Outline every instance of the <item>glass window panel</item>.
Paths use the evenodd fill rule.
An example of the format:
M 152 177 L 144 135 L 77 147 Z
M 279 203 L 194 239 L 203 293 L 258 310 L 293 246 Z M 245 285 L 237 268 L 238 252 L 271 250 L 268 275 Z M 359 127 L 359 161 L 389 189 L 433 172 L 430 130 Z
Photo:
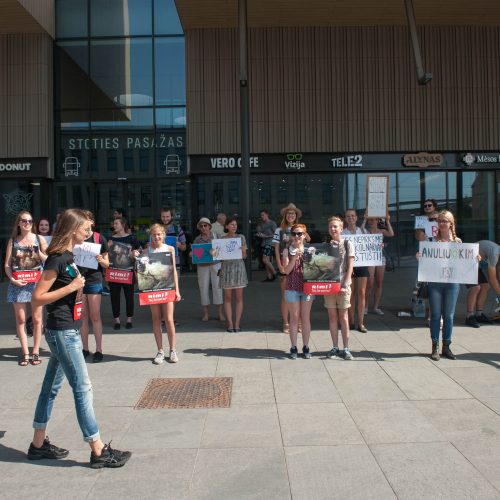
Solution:
M 56 0 L 56 38 L 69 38 L 84 37 L 88 35 L 88 9 L 87 0 Z
M 174 0 L 154 0 L 155 24 L 155 34 L 182 34 L 183 32 L 175 4 Z
M 133 150 L 124 150 L 123 154 L 124 170 L 125 171 L 129 172 L 134 170 L 134 157 Z
M 117 153 L 114 151 L 107 151 L 107 171 L 110 172 L 115 172 L 118 170 L 118 166 Z
M 122 40 L 112 39 L 110 40 L 95 40 L 91 42 L 91 66 L 90 70 L 92 106 L 98 108 L 117 106 L 145 106 L 152 105 L 153 101 L 152 43 L 150 39 L 128 39 Z
M 68 41 L 57 43 L 55 53 L 55 99 L 57 108 L 85 109 L 89 107 L 89 86 L 88 71 L 89 67 L 88 56 L 88 41 Z
M 69 130 L 74 131 L 78 130 L 83 131 L 88 131 L 90 124 L 90 116 L 88 110 L 63 110 L 58 113 L 56 118 L 59 125 L 62 130 Z
M 186 103 L 186 97 L 185 88 L 186 84 L 185 71 L 185 48 L 184 37 L 171 37 L 167 38 L 155 38 L 155 81 L 156 105 L 182 105 Z
M 156 123 L 157 127 L 166 128 L 177 128 L 186 126 L 186 107 L 174 107 L 172 108 L 156 108 Z
M 91 126 L 93 130 L 104 129 L 141 129 L 151 129 L 151 133 L 153 133 L 153 110 L 150 108 L 130 108 L 126 109 L 93 110 L 91 114 Z
M 142 35 L 152 35 L 152 7 L 151 0 L 91 0 L 91 32 L 92 36 L 119 36 Z
M 447 206 L 446 177 L 446 172 L 436 172 L 424 172 L 425 178 L 425 199 L 430 198 L 436 200 L 438 204 L 438 208 L 443 208 Z

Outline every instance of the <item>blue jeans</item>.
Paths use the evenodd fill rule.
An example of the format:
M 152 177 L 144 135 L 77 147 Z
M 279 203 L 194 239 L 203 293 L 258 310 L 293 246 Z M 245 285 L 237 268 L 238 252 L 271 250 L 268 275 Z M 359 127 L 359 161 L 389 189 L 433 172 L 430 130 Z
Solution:
M 454 312 L 459 293 L 459 284 L 455 283 L 444 283 L 428 282 L 429 294 L 429 301 L 431 317 L 430 325 L 432 342 L 439 342 L 440 326 L 440 319 L 443 318 L 443 342 L 451 342 L 452 336 Z
M 50 418 L 56 397 L 66 376 L 72 389 L 78 421 L 83 434 L 84 441 L 91 442 L 99 439 L 99 430 L 95 418 L 93 407 L 93 392 L 82 350 L 81 338 L 78 330 L 46 330 L 46 337 L 51 353 L 51 357 L 49 361 L 36 407 L 33 425 L 34 429 L 45 429 Z

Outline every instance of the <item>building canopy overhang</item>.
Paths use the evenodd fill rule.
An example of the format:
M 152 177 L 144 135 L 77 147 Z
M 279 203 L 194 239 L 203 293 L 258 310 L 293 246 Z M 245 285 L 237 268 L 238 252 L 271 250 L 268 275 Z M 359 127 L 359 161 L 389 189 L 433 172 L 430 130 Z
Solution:
M 54 0 L 0 0 L 0 34 L 10 34 L 41 33 L 48 34 L 53 37 L 54 35 Z
M 265 27 L 336 26 L 350 26 L 407 25 L 404 0 L 248 0 L 248 28 Z M 415 15 L 418 25 L 448 26 L 453 25 L 500 26 L 500 0 L 413 0 Z M 194 29 L 236 28 L 238 24 L 238 0 L 175 0 L 184 31 Z

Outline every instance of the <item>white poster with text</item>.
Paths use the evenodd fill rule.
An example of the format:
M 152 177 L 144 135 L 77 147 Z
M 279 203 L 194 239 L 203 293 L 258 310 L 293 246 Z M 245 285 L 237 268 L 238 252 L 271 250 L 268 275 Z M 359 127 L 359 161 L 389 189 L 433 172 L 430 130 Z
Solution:
M 73 252 L 74 256 L 74 260 L 78 267 L 83 267 L 93 269 L 98 269 L 98 263 L 96 257 L 101 251 L 101 243 L 94 243 L 86 242 L 75 246 Z
M 354 267 L 371 266 L 379 266 L 383 265 L 383 234 L 357 234 L 355 235 L 342 235 L 342 238 L 349 240 L 353 243 L 355 251 Z
M 242 259 L 242 240 L 239 238 L 224 238 L 222 239 L 216 239 L 212 240 L 212 255 L 215 260 L 225 260 Z

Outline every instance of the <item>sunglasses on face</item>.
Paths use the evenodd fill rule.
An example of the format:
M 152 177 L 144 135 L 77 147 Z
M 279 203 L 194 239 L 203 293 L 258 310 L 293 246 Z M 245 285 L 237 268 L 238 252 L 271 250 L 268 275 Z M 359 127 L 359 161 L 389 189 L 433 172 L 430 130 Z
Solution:
M 20 219 L 20 222 L 24 224 L 32 224 L 33 222 L 33 220 L 27 219 Z
M 304 233 L 302 232 L 291 232 L 291 235 L 295 237 L 298 237 L 303 236 Z
M 432 204 L 424 204 L 424 206 L 423 204 L 424 208 L 433 208 L 434 205 Z

